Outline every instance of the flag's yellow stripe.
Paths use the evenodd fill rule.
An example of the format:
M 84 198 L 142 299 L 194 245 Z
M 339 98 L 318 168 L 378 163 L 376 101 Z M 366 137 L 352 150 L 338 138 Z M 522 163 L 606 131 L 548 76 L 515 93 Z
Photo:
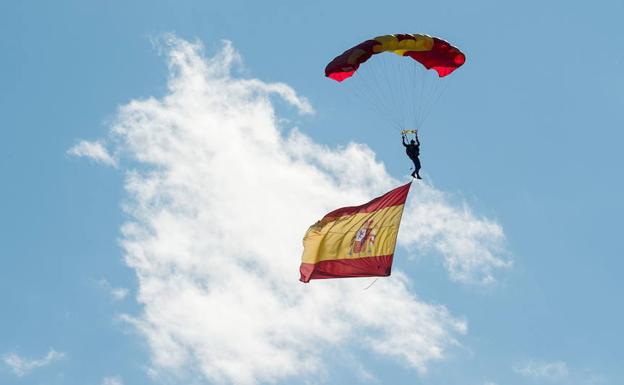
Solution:
M 341 217 L 324 224 L 311 226 L 304 237 L 304 252 L 302 258 L 302 263 L 316 263 L 321 261 L 343 259 L 350 259 L 374 256 L 380 256 L 393 254 L 396 243 L 396 239 L 404 205 L 398 205 L 381 209 L 370 213 L 362 213 Z M 375 238 L 373 244 L 357 253 L 353 252 L 352 243 L 357 231 L 364 226 L 366 221 L 372 219 L 372 227 L 375 233 Z

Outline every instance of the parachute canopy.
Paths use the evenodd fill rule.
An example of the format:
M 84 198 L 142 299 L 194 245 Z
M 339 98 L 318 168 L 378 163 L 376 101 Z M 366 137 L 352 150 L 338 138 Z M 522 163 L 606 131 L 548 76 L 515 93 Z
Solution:
M 447 76 L 465 63 L 466 57 L 460 50 L 442 39 L 422 34 L 397 34 L 379 36 L 373 39 L 367 40 L 347 50 L 332 60 L 325 68 L 325 75 L 339 83 L 349 97 L 360 99 L 368 103 L 371 111 L 375 111 L 379 117 L 390 123 L 389 128 L 399 131 L 409 129 L 422 129 L 426 120 L 448 85 Z M 344 80 L 354 75 L 357 70 L 356 80 L 342 83 Z M 394 55 L 384 54 L 371 57 L 384 52 L 394 53 Z
M 368 60 L 373 55 L 385 52 L 391 52 L 401 56 L 407 56 L 419 62 L 428 69 L 434 69 L 440 77 L 445 77 L 465 63 L 465 56 L 460 50 L 441 39 L 421 34 L 398 34 L 379 36 L 371 40 L 365 41 L 349 49 L 335 58 L 326 66 L 325 71 L 326 76 L 340 82 L 350 77 L 358 70 L 359 66 Z

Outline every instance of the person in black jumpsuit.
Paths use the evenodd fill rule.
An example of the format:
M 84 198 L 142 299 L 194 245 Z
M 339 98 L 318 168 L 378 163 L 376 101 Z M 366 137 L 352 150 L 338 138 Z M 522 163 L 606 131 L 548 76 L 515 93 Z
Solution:
M 402 142 L 405 148 L 406 148 L 406 152 L 407 156 L 411 159 L 414 164 L 414 172 L 411 173 L 411 176 L 418 179 L 422 179 L 419 174 L 421 168 L 421 164 L 419 159 L 420 149 L 420 142 L 416 133 L 415 140 L 410 140 L 409 145 L 406 141 L 406 137 L 403 133 L 402 138 Z

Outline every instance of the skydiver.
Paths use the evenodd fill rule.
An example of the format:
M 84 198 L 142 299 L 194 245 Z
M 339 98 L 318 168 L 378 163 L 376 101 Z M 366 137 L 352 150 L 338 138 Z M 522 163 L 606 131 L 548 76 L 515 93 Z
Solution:
M 418 135 L 416 131 L 415 135 L 415 139 L 410 140 L 409 145 L 406 141 L 406 136 L 403 132 L 402 137 L 402 141 L 403 145 L 406 149 L 406 155 L 413 161 L 415 171 L 411 173 L 411 176 L 418 179 L 422 179 L 419 173 L 421 168 L 421 164 L 419 159 L 420 149 L 420 143 L 418 139 Z

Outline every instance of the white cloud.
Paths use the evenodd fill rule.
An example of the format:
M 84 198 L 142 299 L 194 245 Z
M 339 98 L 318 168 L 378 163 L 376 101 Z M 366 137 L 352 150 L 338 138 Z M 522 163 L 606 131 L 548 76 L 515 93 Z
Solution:
M 127 295 L 128 294 L 128 290 L 124 288 L 113 288 L 110 292 L 111 296 L 116 300 L 120 300 L 124 299 Z
M 523 364 L 513 367 L 514 371 L 526 377 L 538 380 L 560 381 L 568 377 L 569 371 L 566 363 L 561 361 L 551 362 L 539 362 L 531 360 Z
M 503 253 L 504 233 L 500 225 L 488 219 L 476 217 L 465 203 L 458 206 L 451 204 L 449 195 L 442 192 L 425 183 L 419 183 L 413 185 L 406 211 L 403 218 L 399 241 L 408 248 L 418 252 L 431 251 L 443 257 L 445 266 L 453 280 L 464 283 L 490 283 L 494 281 L 494 270 L 511 267 L 511 262 L 499 257 Z
M 39 359 L 28 359 L 20 356 L 15 353 L 11 353 L 7 354 L 2 357 L 3 362 L 9 367 L 14 374 L 20 377 L 25 375 L 38 368 L 46 366 L 65 357 L 64 353 L 55 351 L 54 349 L 50 349 L 46 356 Z
M 129 290 L 125 288 L 119 287 L 114 287 L 105 279 L 101 279 L 97 281 L 97 285 L 102 289 L 108 293 L 114 300 L 119 301 L 125 299 L 129 292 Z
M 114 376 L 112 377 L 107 377 L 103 379 L 101 384 L 104 385 L 123 385 L 123 383 L 122 379 L 118 376 Z
M 391 177 L 367 146 L 353 143 L 339 149 L 319 145 L 298 131 L 281 130 L 270 97 L 277 94 L 304 114 L 313 109 L 287 85 L 235 78 L 230 74 L 231 66 L 241 60 L 228 42 L 215 58 L 202 58 L 200 45 L 169 37 L 167 41 L 170 70 L 169 93 L 161 99 L 134 100 L 120 109 L 109 140 L 116 152 L 130 161 L 121 163 L 128 199 L 124 207 L 131 218 L 122 229 L 126 263 L 135 270 L 139 281 L 138 300 L 144 305 L 141 315 L 124 317 L 145 336 L 153 352 L 150 373 L 196 374 L 215 382 L 242 384 L 269 382 L 324 370 L 323 353 L 337 348 L 352 349 L 361 348 L 398 359 L 424 373 L 432 361 L 443 359 L 467 328 L 465 322 L 452 315 L 444 306 L 425 303 L 408 289 L 409 279 L 399 271 L 363 292 L 369 281 L 356 279 L 315 281 L 307 285 L 297 282 L 303 232 L 323 214 L 339 206 L 360 203 L 401 183 Z M 501 227 L 450 206 L 432 186 L 415 187 L 405 218 L 419 213 L 416 203 L 430 204 L 426 215 L 443 216 L 443 226 L 431 219 L 409 224 L 412 229 L 437 223 L 438 228 L 415 237 L 402 234 L 402 244 L 414 248 L 414 242 L 425 242 L 446 257 L 451 273 L 491 275 L 498 259 L 490 248 L 502 239 Z M 486 230 L 461 232 L 464 225 L 483 226 Z M 469 262 L 462 262 L 463 244 L 467 244 Z M 442 235 L 446 228 L 454 231 L 451 238 Z
M 102 143 L 98 141 L 93 142 L 87 141 L 80 141 L 68 150 L 67 153 L 70 155 L 78 157 L 86 157 L 91 159 L 98 163 L 116 167 L 117 162 L 109 153 Z

